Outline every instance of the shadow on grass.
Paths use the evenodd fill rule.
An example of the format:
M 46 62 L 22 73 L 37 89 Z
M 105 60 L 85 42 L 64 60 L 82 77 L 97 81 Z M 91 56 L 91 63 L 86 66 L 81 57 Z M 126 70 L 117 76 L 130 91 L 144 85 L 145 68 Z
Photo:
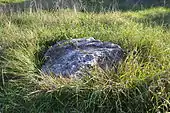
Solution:
M 126 88 L 123 86 L 118 86 L 120 85 L 115 86 L 110 84 L 109 87 L 100 90 L 90 88 L 90 83 L 95 81 L 92 79 L 85 81 L 85 86 L 72 86 L 66 85 L 60 88 L 49 91 L 38 90 L 34 91 L 35 85 L 31 84 L 24 85 L 25 81 L 21 81 L 21 82 L 16 84 L 16 86 L 10 85 L 4 89 L 4 94 L 0 96 L 4 97 L 2 101 L 2 112 L 5 113 L 48 113 L 73 113 L 77 112 L 82 113 L 114 113 L 112 112 L 121 113 L 144 113 L 149 112 L 153 113 L 158 112 L 169 112 L 170 105 L 165 100 L 169 99 L 168 95 L 167 95 L 170 90 L 169 88 L 170 84 L 168 80 L 168 73 L 164 73 L 164 76 L 156 76 L 147 80 L 144 82 L 137 83 L 131 88 Z M 27 88 L 34 89 L 32 92 L 28 92 Z M 26 83 L 30 83 L 28 80 Z
M 40 41 L 38 44 L 39 47 L 40 45 L 40 50 L 36 51 L 35 55 L 34 53 L 36 63 L 35 61 L 35 63 L 38 69 L 41 69 L 43 64 L 45 60 L 44 58 L 44 54 L 45 54 L 47 50 L 55 44 L 56 44 L 57 41 L 66 40 L 67 40 L 67 37 L 65 36 L 60 35 L 62 36 L 55 36 L 55 33 L 54 36 L 48 37 L 40 37 L 38 38 L 42 39 L 44 38 L 49 40 L 44 41 Z M 74 37 L 70 35 L 69 37 L 72 38 L 70 37 Z
M 138 22 L 141 22 L 145 24 L 146 20 L 147 21 L 151 22 L 151 25 L 156 26 L 154 25 L 159 26 L 160 26 L 164 28 L 170 28 L 170 10 L 168 10 L 165 12 L 157 12 L 156 9 L 154 13 L 153 11 L 153 13 L 144 15 L 144 17 L 140 19 L 137 19 Z
M 159 13 L 154 16 L 152 15 L 146 15 L 146 19 L 150 20 L 154 23 L 152 24 L 155 25 L 161 26 L 166 28 L 170 28 L 170 12 L 166 13 Z
M 35 53 L 35 57 L 36 61 L 35 59 L 36 62 L 35 63 L 40 70 L 45 60 L 44 57 L 44 55 L 49 48 L 55 44 L 56 44 L 57 41 L 59 41 L 59 39 L 54 39 L 52 40 L 47 41 L 43 42 L 41 42 L 37 45 L 39 45 L 41 49 Z M 65 39 L 64 36 L 63 39 Z
M 96 12 L 111 11 L 120 10 L 124 11 L 131 10 L 137 10 L 160 6 L 169 7 L 170 5 L 170 1 L 166 0 L 162 1 L 158 0 L 125 0 L 127 1 L 123 0 L 99 0 L 95 1 L 91 0 L 53 0 L 28 0 L 16 3 L 7 3 L 3 5 L 1 3 L 0 8 L 0 12 L 8 13 L 11 12 L 21 12 L 26 10 L 29 11 L 36 11 L 39 9 L 51 11 L 52 10 L 56 10 L 66 8 L 68 8 L 84 12 Z
M 26 1 L 15 3 L 9 3 L 2 5 L 0 5 L 0 11 L 3 13 L 11 13 L 16 12 L 31 11 L 29 12 L 40 10 L 38 9 L 42 10 L 46 10 L 49 11 L 62 9 L 65 8 L 69 8 L 73 9 L 76 8 L 80 8 L 81 3 L 77 1 L 73 0 L 64 0 L 66 1 L 60 0 L 28 0 L 28 1 L 26 0 Z

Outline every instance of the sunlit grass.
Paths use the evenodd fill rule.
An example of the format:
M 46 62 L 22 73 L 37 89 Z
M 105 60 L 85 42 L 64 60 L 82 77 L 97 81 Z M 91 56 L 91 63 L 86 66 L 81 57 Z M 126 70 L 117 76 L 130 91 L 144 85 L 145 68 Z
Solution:
M 0 4 L 4 4 L 13 3 L 22 2 L 26 0 L 0 0 Z
M 4 14 L 0 15 L 0 42 L 0 70 L 1 80 L 0 107 L 2 112 L 7 113 L 64 113 L 68 112 L 97 113 L 111 113 L 115 112 L 120 113 L 145 113 L 168 112 L 170 107 L 170 61 L 170 29 L 162 24 L 153 25 L 154 20 L 150 19 L 150 17 L 157 18 L 159 14 L 169 14 L 169 9 L 158 8 L 135 12 L 123 12 L 101 13 L 97 14 L 93 13 L 87 13 L 75 12 L 71 10 L 64 10 L 57 12 L 47 12 L 43 11 L 31 13 L 15 14 L 9 16 Z M 126 51 L 126 56 L 122 63 L 119 66 L 117 74 L 112 71 L 106 72 L 97 67 L 90 71 L 91 75 L 79 80 L 60 78 L 44 75 L 40 70 L 44 60 L 43 57 L 43 53 L 58 40 L 62 40 L 83 37 L 93 37 L 105 41 L 110 41 L 119 45 Z M 161 17 L 162 21 L 166 21 L 167 18 Z M 149 16 L 149 19 L 143 18 Z M 169 25 L 168 20 L 166 24 Z M 158 11 L 160 13 L 154 13 Z

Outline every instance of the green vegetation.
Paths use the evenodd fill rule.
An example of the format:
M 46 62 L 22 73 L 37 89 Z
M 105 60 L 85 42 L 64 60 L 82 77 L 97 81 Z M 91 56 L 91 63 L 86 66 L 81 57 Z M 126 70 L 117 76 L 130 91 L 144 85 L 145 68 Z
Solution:
M 0 4 L 5 4 L 12 3 L 23 2 L 25 0 L 0 0 Z
M 31 13 L 26 13 L 9 15 L 3 14 L 0 15 L 0 81 L 0 111 L 3 113 L 81 113 L 158 113 L 156 112 L 165 113 L 170 111 L 170 30 L 169 25 L 170 9 L 166 8 L 153 8 L 145 10 L 130 12 L 111 12 L 94 14 L 96 13 L 87 13 L 75 12 L 71 10 L 62 10 L 58 12 L 48 12 L 42 11 Z M 56 78 L 52 76 L 43 75 L 40 70 L 43 62 L 43 54 L 55 41 L 74 38 L 80 38 L 83 37 L 93 37 L 105 41 L 110 41 L 119 44 L 126 52 L 126 56 L 121 65 L 119 65 L 118 74 L 111 71 L 105 72 L 97 67 L 91 71 L 92 76 L 84 78 L 80 80 L 75 80 L 63 78 Z

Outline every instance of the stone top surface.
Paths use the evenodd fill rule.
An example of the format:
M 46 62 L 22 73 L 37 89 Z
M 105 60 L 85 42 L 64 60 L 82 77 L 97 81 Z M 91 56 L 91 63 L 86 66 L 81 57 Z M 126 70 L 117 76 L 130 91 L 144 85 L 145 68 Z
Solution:
M 76 39 L 60 41 L 58 42 L 49 49 L 47 51 L 44 56 L 47 59 L 42 67 L 42 71 L 47 74 L 51 74 L 52 73 L 58 76 L 60 75 L 66 77 L 75 77 L 75 78 L 83 76 L 83 73 L 92 67 L 97 65 L 103 69 L 110 68 L 111 68 L 121 60 L 123 56 L 123 51 L 119 45 L 111 43 L 112 42 L 104 42 L 97 40 L 96 40 L 93 38 L 87 38 L 89 39 L 83 38 L 79 38 L 81 39 Z

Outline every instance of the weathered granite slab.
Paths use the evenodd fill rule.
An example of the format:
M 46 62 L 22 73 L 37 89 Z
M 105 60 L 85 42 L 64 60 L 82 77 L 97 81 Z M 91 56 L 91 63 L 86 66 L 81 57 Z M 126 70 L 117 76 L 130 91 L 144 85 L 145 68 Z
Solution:
M 47 74 L 53 73 L 57 76 L 62 75 L 60 76 L 78 78 L 83 76 L 83 73 L 87 72 L 90 68 L 97 65 L 98 66 L 105 70 L 106 69 L 116 68 L 115 66 L 123 57 L 123 51 L 119 45 L 111 43 L 112 42 L 104 42 L 90 38 L 88 39 L 83 38 L 79 39 L 76 39 L 60 41 L 58 42 L 49 49 L 47 51 L 44 56 L 47 59 L 42 67 L 42 71 Z

